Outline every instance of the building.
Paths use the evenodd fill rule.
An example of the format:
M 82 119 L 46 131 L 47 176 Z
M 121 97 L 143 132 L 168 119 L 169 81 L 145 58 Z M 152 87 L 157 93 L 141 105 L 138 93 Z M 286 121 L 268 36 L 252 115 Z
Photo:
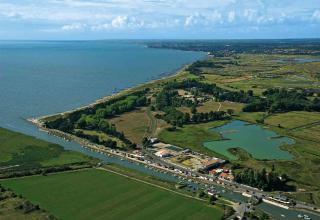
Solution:
M 210 170 L 218 167 L 225 163 L 225 160 L 223 160 L 218 158 L 214 158 L 209 160 L 208 160 L 202 163 L 203 167 L 202 166 L 201 170 L 207 172 Z
M 151 144 L 154 144 L 159 142 L 158 138 L 150 138 L 149 141 Z
M 226 180 L 233 181 L 234 180 L 234 176 L 232 174 L 224 173 L 220 173 L 219 176 L 219 178 Z
M 160 150 L 155 153 L 156 156 L 163 158 L 173 156 L 170 151 L 163 149 L 164 150 Z
M 156 148 L 164 148 L 172 146 L 171 144 L 167 144 L 160 142 L 153 144 L 153 147 Z

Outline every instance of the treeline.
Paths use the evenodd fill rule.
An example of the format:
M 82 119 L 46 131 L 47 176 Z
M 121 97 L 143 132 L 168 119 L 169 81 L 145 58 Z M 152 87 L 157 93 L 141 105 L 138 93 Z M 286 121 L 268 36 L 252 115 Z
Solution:
M 110 125 L 105 119 L 113 117 L 120 114 L 134 110 L 135 108 L 147 105 L 150 102 L 147 99 L 145 94 L 149 91 L 146 88 L 145 90 L 132 93 L 130 95 L 117 98 L 107 101 L 107 102 L 98 104 L 92 107 L 89 107 L 85 109 L 73 112 L 65 116 L 60 117 L 54 120 L 48 121 L 44 124 L 51 129 L 55 129 L 74 134 L 80 137 L 86 138 L 95 143 L 101 144 L 105 146 L 109 146 L 112 148 L 117 148 L 116 143 L 110 140 L 103 141 L 99 140 L 99 136 L 85 134 L 80 131 L 74 132 L 74 129 L 80 129 L 100 131 L 102 132 L 120 139 L 125 143 L 127 147 L 131 148 L 135 148 L 135 144 L 130 141 L 126 139 L 123 133 L 117 131 L 114 125 Z
M 283 178 L 279 179 L 280 175 L 275 172 L 271 172 L 267 173 L 266 169 L 263 169 L 259 171 L 251 169 L 252 168 L 245 168 L 240 172 L 235 174 L 235 181 L 239 183 L 251 186 L 266 191 L 288 190 L 288 186 L 286 185 L 287 177 L 283 176 Z
M 170 106 L 171 107 L 178 107 L 185 106 L 190 107 L 194 105 L 194 103 L 192 100 L 184 98 L 179 96 L 177 91 L 165 88 L 161 91 L 160 91 L 156 97 L 156 107 L 158 110 L 162 110 Z
M 178 94 L 172 90 L 179 89 L 190 90 L 194 94 L 199 94 L 203 93 L 204 94 L 211 95 L 216 98 L 217 101 L 230 101 L 234 102 L 247 103 L 252 102 L 256 98 L 254 95 L 252 90 L 248 90 L 247 92 L 241 91 L 230 91 L 219 87 L 215 84 L 204 83 L 194 79 L 190 79 L 179 82 L 180 81 L 173 81 L 166 84 L 161 92 L 157 95 L 157 104 L 161 107 L 158 109 L 171 105 L 173 101 L 171 100 Z M 165 93 L 165 96 L 160 93 Z
M 45 215 L 45 219 L 52 220 L 56 220 L 57 218 L 52 215 L 47 213 L 45 210 L 41 209 L 39 205 L 36 205 L 27 200 L 20 195 L 15 194 L 13 191 L 0 185 L 0 201 L 5 207 L 6 203 L 6 200 L 11 200 L 9 199 L 15 198 L 15 206 L 11 208 L 16 210 L 13 211 L 20 211 L 24 214 L 29 214 L 34 212 L 38 212 L 40 216 L 40 214 Z
M 107 101 L 87 108 L 70 113 L 65 116 L 59 117 L 53 120 L 47 121 L 45 124 L 48 128 L 60 130 L 66 132 L 71 132 L 74 128 L 76 122 L 84 115 L 95 115 L 99 118 L 109 118 L 125 112 L 131 111 L 138 107 L 145 106 L 148 101 L 145 95 L 148 90 L 149 89 L 145 89 L 145 90 L 132 93 L 128 96 L 124 96 Z
M 298 90 L 276 89 L 268 89 L 262 93 L 263 97 L 258 99 L 258 98 L 254 99 L 251 103 L 247 104 L 243 109 L 243 111 L 248 112 L 267 111 L 272 113 L 276 112 L 299 111 L 320 111 L 320 99 L 316 98 L 312 100 L 308 99 L 307 94 Z
M 209 40 L 197 41 L 174 41 L 158 42 L 160 41 L 147 42 L 147 46 L 154 48 L 165 48 L 182 50 L 191 51 L 201 51 L 208 52 L 212 55 L 219 57 L 230 56 L 234 54 L 248 53 L 261 54 L 299 54 L 320 55 L 320 43 L 319 39 L 309 39 L 307 40 L 303 39 L 295 40 L 289 39 L 287 40 L 231 40 L 213 41 Z
M 131 111 L 138 107 L 145 106 L 147 103 L 147 99 L 144 95 L 142 96 L 131 95 L 129 96 L 128 96 L 124 99 L 105 106 L 106 107 L 99 108 L 96 110 L 95 115 L 96 115 L 100 118 L 109 118 L 116 115 Z
M 82 115 L 79 120 L 75 123 L 75 128 L 78 129 L 100 131 L 104 133 L 117 138 L 124 142 L 125 145 L 130 148 L 134 148 L 137 146 L 136 145 L 126 138 L 122 131 L 121 132 L 117 131 L 115 125 L 111 124 L 105 119 L 100 115 Z M 113 148 L 117 148 L 117 142 L 114 141 L 109 139 L 105 140 L 100 140 L 99 136 L 98 135 L 88 134 L 84 134 L 82 130 L 77 130 L 74 134 L 79 137 L 87 139 L 91 141 L 92 142 L 103 145 L 107 147 Z
M 40 174 L 45 175 L 51 173 L 61 172 L 65 171 L 82 169 L 87 168 L 89 168 L 93 166 L 93 164 L 85 162 L 78 162 L 70 164 L 66 165 L 56 166 L 45 167 L 41 167 L 30 169 L 4 170 L 3 169 L 0 173 L 0 179 L 13 178 L 21 177 L 25 176 L 40 175 Z
M 201 123 L 219 120 L 224 120 L 229 118 L 229 115 L 225 114 L 227 113 L 223 111 L 218 111 L 214 112 L 212 111 L 203 113 L 199 113 L 195 112 L 191 115 L 188 113 L 184 113 L 180 111 L 173 107 L 168 107 L 164 109 L 165 114 L 161 116 L 162 115 L 157 115 L 157 117 L 162 119 L 166 121 L 168 123 L 174 126 L 182 127 L 183 125 L 193 123 Z
M 213 62 L 208 61 L 210 60 L 206 60 L 202 61 L 197 61 L 188 66 L 188 68 L 186 70 L 192 74 L 196 75 L 200 75 L 203 74 L 203 70 L 202 72 L 201 68 L 223 68 L 223 65 L 216 64 Z

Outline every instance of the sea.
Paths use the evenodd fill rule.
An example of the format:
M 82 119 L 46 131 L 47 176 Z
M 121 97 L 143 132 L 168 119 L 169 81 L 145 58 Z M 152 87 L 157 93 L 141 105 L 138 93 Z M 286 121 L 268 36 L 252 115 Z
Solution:
M 98 99 L 137 85 L 172 74 L 185 65 L 199 59 L 203 59 L 207 55 L 202 52 L 191 52 L 167 49 L 156 49 L 148 48 L 143 41 L 124 41 L 108 40 L 106 41 L 0 41 L 0 127 L 6 128 L 64 145 L 65 143 L 41 132 L 32 125 L 26 119 L 70 110 L 93 102 Z

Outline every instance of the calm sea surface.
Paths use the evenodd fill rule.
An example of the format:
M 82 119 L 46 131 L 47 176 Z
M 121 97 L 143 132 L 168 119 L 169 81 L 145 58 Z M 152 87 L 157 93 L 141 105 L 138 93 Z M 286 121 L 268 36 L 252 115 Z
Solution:
M 113 92 L 140 84 L 150 80 L 160 78 L 165 74 L 172 73 L 183 65 L 204 57 L 205 53 L 160 49 L 145 48 L 144 44 L 124 41 L 59 41 L 55 42 L 39 41 L 0 41 L 0 126 L 46 139 L 47 135 L 40 133 L 31 125 L 25 121 L 26 118 L 40 116 L 69 110 L 94 101 Z

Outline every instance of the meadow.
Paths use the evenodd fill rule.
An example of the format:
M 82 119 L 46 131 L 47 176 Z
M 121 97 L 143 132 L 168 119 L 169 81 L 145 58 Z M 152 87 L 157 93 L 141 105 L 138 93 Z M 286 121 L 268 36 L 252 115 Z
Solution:
M 44 176 L 35 176 L 18 179 L 13 179 L 1 181 L 1 184 L 26 197 L 33 202 L 48 210 L 59 219 L 90 219 L 94 216 L 97 219 L 183 219 L 220 219 L 222 216 L 222 210 L 218 208 L 211 206 L 206 203 L 189 198 L 184 197 L 180 195 L 123 177 L 115 174 L 100 170 L 92 169 L 67 173 L 63 173 Z
M 24 168 L 35 168 L 49 166 L 58 166 L 68 164 L 84 162 L 88 162 L 92 161 L 92 158 L 77 152 L 69 151 L 64 150 L 61 146 L 41 140 L 36 138 L 12 131 L 6 129 L 0 128 L 0 167 L 10 166 L 17 165 Z
M 268 88 L 280 87 L 283 88 L 317 88 L 319 85 L 318 78 L 319 80 L 319 75 L 318 71 L 320 64 L 319 62 L 307 62 L 311 58 L 308 56 L 300 56 L 300 59 L 307 61 L 304 63 L 290 61 L 298 56 L 280 55 L 262 55 L 243 54 L 233 57 L 214 58 L 210 61 L 223 66 L 223 68 L 203 68 L 204 74 L 203 74 L 205 81 L 218 84 L 219 86 L 233 90 L 252 90 L 257 94 L 261 94 L 261 92 Z
M 209 131 L 210 128 L 217 127 L 227 123 L 227 121 L 215 121 L 206 123 L 198 124 L 185 125 L 185 126 L 174 131 L 163 130 L 159 135 L 159 138 L 166 143 L 169 143 L 180 147 L 187 148 L 195 151 L 204 153 L 213 156 L 217 156 L 224 157 L 215 152 L 203 147 L 203 143 L 208 141 L 212 141 L 221 139 L 221 135 L 215 132 Z

